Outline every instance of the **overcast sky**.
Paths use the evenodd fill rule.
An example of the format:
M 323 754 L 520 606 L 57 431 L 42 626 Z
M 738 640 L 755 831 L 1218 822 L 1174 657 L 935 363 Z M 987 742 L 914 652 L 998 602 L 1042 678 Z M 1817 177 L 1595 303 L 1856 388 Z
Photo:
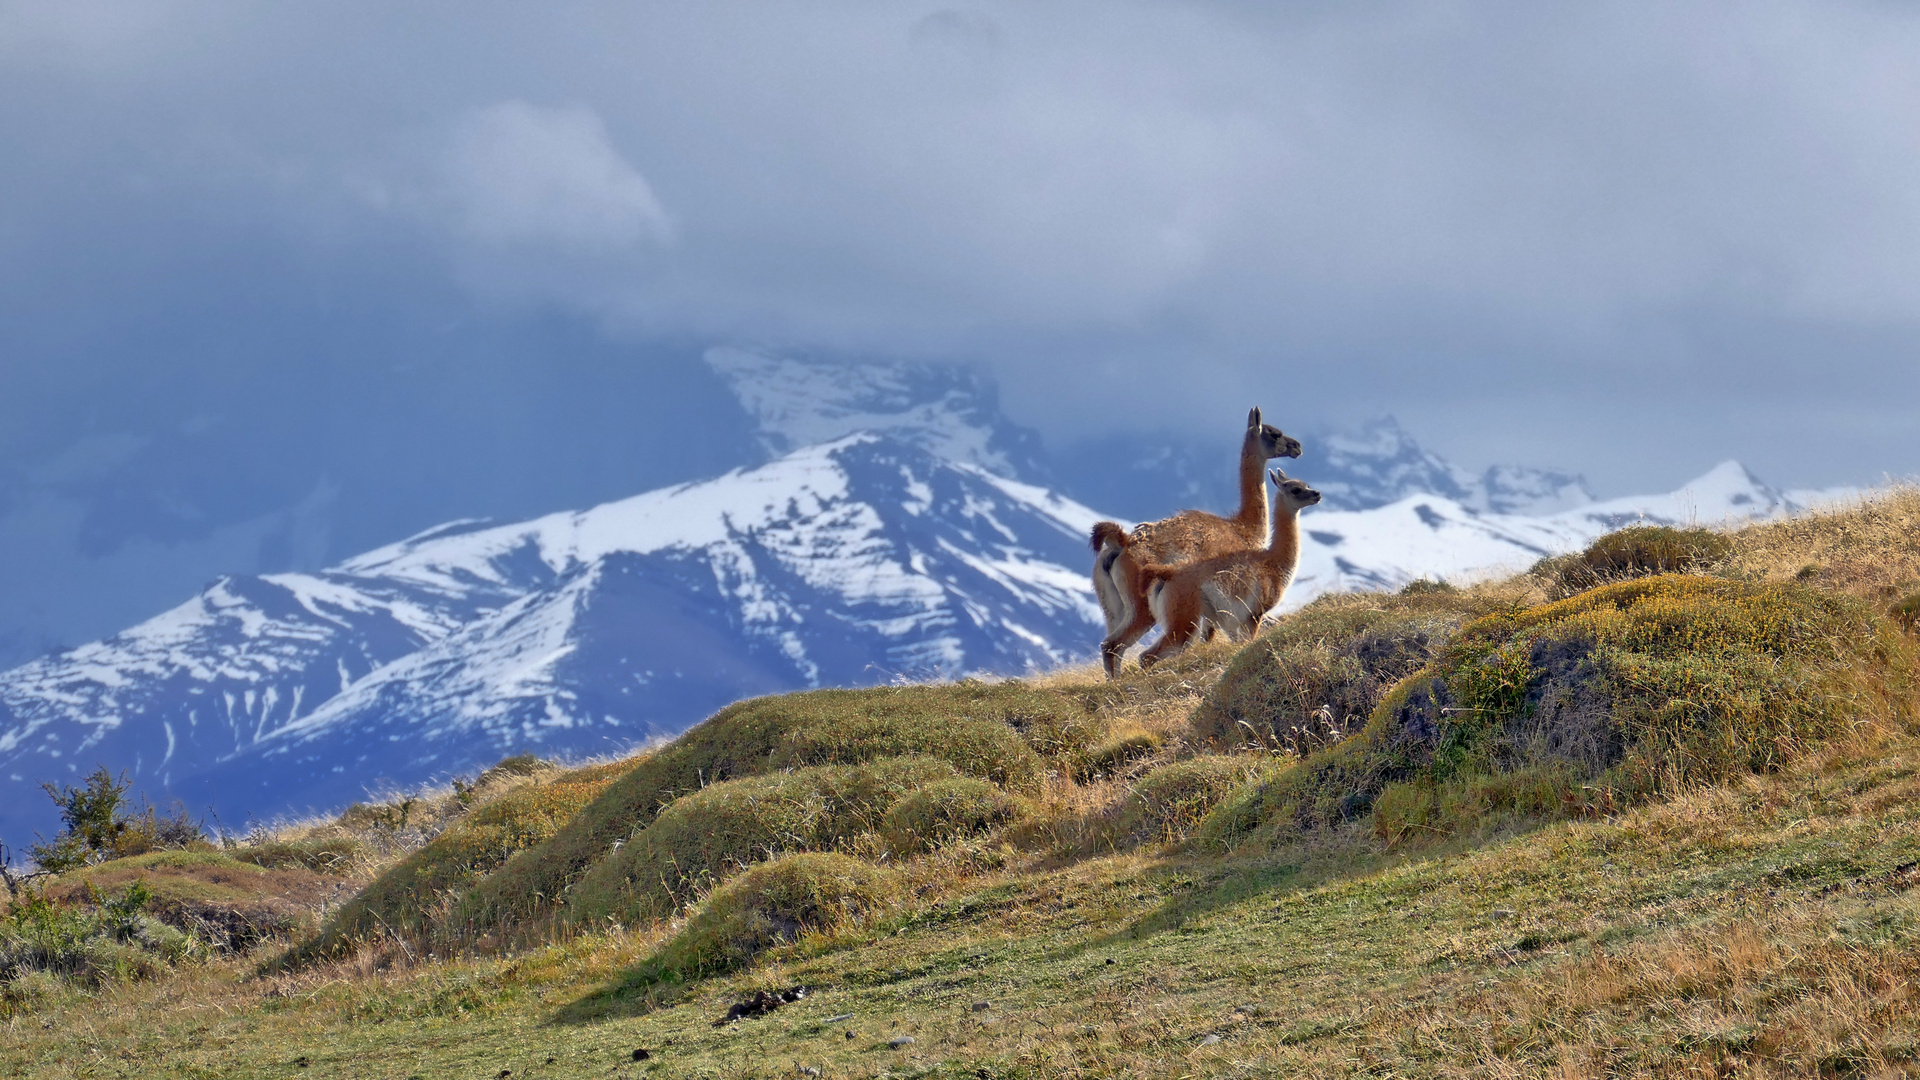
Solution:
M 1234 423 L 1252 400 L 1305 426 L 1393 412 L 1425 442 L 1471 467 L 1506 461 L 1581 469 L 1602 494 L 1668 488 L 1728 456 L 1785 486 L 1861 482 L 1920 468 L 1920 7 L 1890 3 L 1034 3 L 945 8 L 896 3 L 101 3 L 0 3 L 0 456 L 51 456 L 84 427 L 163 408 L 194 421 L 170 386 L 238 380 L 271 392 L 282 364 L 360 364 L 351 342 L 421 333 L 477 313 L 604 339 L 595 363 L 650 364 L 660 342 L 719 342 L 978 361 L 999 375 L 1009 411 L 1057 443 L 1093 433 Z M 314 310 L 363 328 L 335 338 L 316 356 Z M 522 330 L 516 363 L 537 378 L 548 351 Z

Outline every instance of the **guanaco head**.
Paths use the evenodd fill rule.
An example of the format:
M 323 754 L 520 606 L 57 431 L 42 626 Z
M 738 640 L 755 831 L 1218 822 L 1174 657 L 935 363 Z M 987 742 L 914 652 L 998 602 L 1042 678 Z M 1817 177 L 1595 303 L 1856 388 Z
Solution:
M 1301 456 L 1302 446 L 1299 440 L 1286 435 L 1277 427 L 1262 422 L 1260 409 L 1256 407 L 1250 411 L 1248 419 L 1248 434 L 1250 438 L 1257 438 L 1264 458 L 1269 460 L 1283 457 L 1296 458 Z
M 1277 486 L 1280 505 L 1286 512 L 1297 512 L 1301 509 L 1320 503 L 1322 494 L 1302 481 L 1288 477 L 1276 467 L 1268 474 Z

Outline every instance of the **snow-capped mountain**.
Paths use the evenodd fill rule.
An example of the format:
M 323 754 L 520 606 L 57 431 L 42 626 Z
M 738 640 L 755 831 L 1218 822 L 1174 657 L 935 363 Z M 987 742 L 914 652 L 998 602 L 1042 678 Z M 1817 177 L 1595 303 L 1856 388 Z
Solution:
M 149 795 L 214 809 L 228 823 L 362 798 L 373 781 L 407 784 L 482 767 L 511 752 L 581 756 L 676 732 L 739 696 L 801 688 L 1036 670 L 1089 654 L 1100 623 L 1081 565 L 1093 511 L 1040 489 L 881 435 L 862 434 L 799 450 L 769 464 L 592 508 L 511 525 L 455 524 L 349 560 L 323 573 L 222 579 L 192 601 L 117 636 L 0 674 L 0 836 L 50 828 L 51 808 L 36 783 L 87 772 L 98 762 L 126 769 Z
M 882 363 L 802 358 L 738 346 L 709 348 L 704 361 L 729 384 L 739 402 L 758 423 L 757 440 L 773 456 L 861 431 L 885 433 L 948 460 L 974 464 L 1000 475 L 1035 482 L 1047 481 L 1050 470 L 1038 433 L 1008 421 L 999 411 L 997 388 L 976 369 L 956 364 L 896 362 Z
M 1033 481 L 1049 468 L 1035 436 L 1000 417 L 991 386 L 962 368 L 801 360 L 743 349 L 714 349 L 705 362 L 735 393 L 768 462 L 592 507 L 513 523 L 457 521 L 312 572 L 224 576 L 186 603 L 111 637 L 0 673 L 0 838 L 16 846 L 56 824 L 38 782 L 73 779 L 100 764 L 127 772 L 147 796 L 215 812 L 226 825 L 341 805 L 378 788 L 473 772 L 512 752 L 580 757 L 675 733 L 738 697 L 809 687 L 1022 672 L 1090 657 L 1103 631 L 1087 578 L 1086 532 L 1100 513 Z M 1307 542 L 1287 610 L 1329 590 L 1393 588 L 1417 577 L 1462 577 L 1522 566 L 1634 521 L 1713 523 L 1789 512 L 1836 493 L 1776 493 L 1731 461 L 1672 494 L 1594 503 L 1578 476 L 1519 467 L 1466 476 L 1385 420 L 1361 432 L 1311 439 L 1296 472 L 1336 497 L 1302 516 Z M 1129 475 L 1114 463 L 1131 460 L 1141 490 L 1205 482 L 1214 495 L 1113 508 L 1158 517 L 1186 504 L 1224 510 L 1234 501 L 1232 445 L 1217 460 L 1135 447 L 1060 477 Z
M 1579 506 L 1595 500 L 1583 477 L 1561 471 L 1514 465 L 1493 466 L 1477 477 L 1458 468 L 1418 444 L 1392 416 L 1383 416 L 1355 431 L 1328 433 L 1315 440 L 1322 457 L 1315 461 L 1315 483 L 1332 506 L 1355 510 L 1383 506 L 1417 494 L 1441 495 L 1475 510 L 1500 514 L 1542 515 Z

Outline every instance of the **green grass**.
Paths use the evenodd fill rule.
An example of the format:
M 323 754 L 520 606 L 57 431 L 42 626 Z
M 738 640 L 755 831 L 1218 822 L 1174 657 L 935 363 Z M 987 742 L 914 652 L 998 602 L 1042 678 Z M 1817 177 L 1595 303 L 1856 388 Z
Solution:
M 1859 1059 L 1862 1075 L 1911 1067 L 1920 1027 L 1909 984 L 1920 977 L 1920 908 L 1902 868 L 1920 857 L 1920 747 L 1905 739 L 1614 817 L 1384 852 L 1358 829 L 1248 860 L 1123 854 L 1049 872 L 977 874 L 936 903 L 877 925 L 777 946 L 746 971 L 688 983 L 635 983 L 659 939 L 641 934 L 584 939 L 511 958 L 455 961 L 342 979 L 340 972 L 239 983 L 174 988 L 193 1007 L 153 1008 L 168 991 L 151 982 L 60 993 L 39 1013 L 5 1021 L 12 1047 L 0 1075 L 331 1076 L 782 1076 L 808 1064 L 835 1076 L 930 1075 L 1027 1077 L 1232 1075 L 1243 1062 L 1259 1073 L 1306 1076 L 1671 1075 L 1723 1066 L 1757 1075 L 1817 1075 L 1823 1063 Z M 796 984 L 814 992 L 766 1018 L 713 1028 L 729 1004 L 755 989 Z M 86 1003 L 87 1024 L 59 1020 Z

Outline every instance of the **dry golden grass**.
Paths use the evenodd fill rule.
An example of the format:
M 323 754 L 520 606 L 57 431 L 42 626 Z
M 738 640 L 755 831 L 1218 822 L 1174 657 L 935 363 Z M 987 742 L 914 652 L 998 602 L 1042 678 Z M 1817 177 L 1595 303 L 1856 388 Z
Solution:
M 1826 511 L 1742 528 L 1730 534 L 1736 550 L 1723 569 L 1727 572 L 1769 581 L 1798 580 L 1881 605 L 1920 589 L 1920 487 L 1904 485 Z
M 1099 663 L 1061 669 L 1025 680 L 1036 687 L 1064 693 L 1079 699 L 1088 710 L 1102 719 L 1110 737 L 1126 732 L 1145 732 L 1154 734 L 1176 749 L 1185 743 L 1190 715 L 1241 647 L 1218 637 L 1215 641 L 1194 645 L 1173 659 L 1148 671 L 1129 664 L 1115 680 L 1106 679 Z

